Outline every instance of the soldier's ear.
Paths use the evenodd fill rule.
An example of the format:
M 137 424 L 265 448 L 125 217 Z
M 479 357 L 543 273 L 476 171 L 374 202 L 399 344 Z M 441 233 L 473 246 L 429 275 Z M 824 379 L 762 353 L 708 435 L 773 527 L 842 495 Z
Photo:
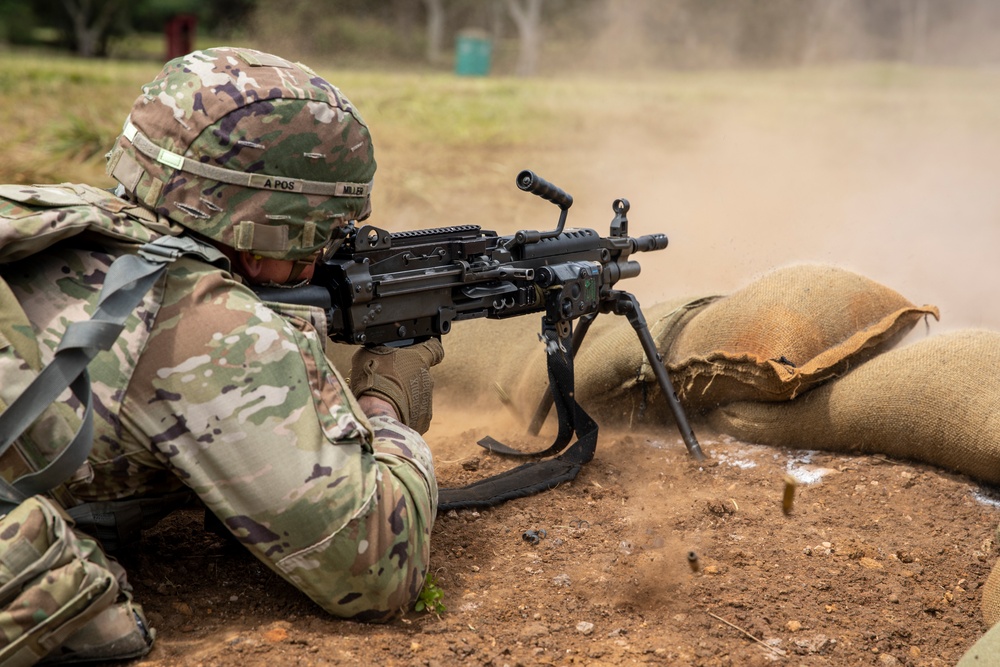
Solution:
M 295 264 L 293 261 L 267 258 L 245 251 L 237 253 L 237 263 L 241 274 L 251 282 L 255 284 L 264 284 L 271 283 L 284 284 L 289 280 Z
M 256 282 L 262 270 L 262 257 L 243 251 L 241 251 L 236 254 L 237 265 L 241 273 L 253 282 Z

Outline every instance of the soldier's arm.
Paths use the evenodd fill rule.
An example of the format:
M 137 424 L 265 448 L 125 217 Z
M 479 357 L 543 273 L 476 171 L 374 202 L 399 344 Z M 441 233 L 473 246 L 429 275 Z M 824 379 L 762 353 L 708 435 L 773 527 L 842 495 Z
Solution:
M 411 604 L 421 590 L 426 572 L 437 496 L 431 453 L 421 436 L 395 419 L 377 397 L 364 396 L 359 404 L 324 353 L 324 338 L 306 317 L 280 316 L 223 273 L 181 265 L 168 281 L 162 307 L 126 397 L 130 423 L 143 432 L 154 454 L 195 492 L 230 531 L 263 562 L 335 616 L 382 621 Z

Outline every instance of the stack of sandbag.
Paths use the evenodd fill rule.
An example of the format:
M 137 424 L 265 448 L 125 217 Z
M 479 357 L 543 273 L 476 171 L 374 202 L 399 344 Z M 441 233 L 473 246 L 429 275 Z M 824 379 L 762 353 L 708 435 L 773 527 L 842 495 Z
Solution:
M 837 379 L 817 387 L 793 401 L 778 403 L 740 401 L 718 408 L 709 415 L 709 422 L 716 428 L 742 440 L 771 445 L 871 454 L 876 453 L 925 462 L 992 484 L 1000 484 L 1000 332 L 969 330 L 938 335 L 883 353 Z
M 917 306 L 895 291 L 858 274 L 832 266 L 802 265 L 779 269 L 724 297 L 704 297 L 648 307 L 647 318 L 657 348 L 664 358 L 675 389 L 690 418 L 736 401 L 788 401 L 832 378 L 837 377 L 896 344 L 925 316 L 939 316 L 934 306 Z M 600 332 L 595 326 L 577 360 L 577 390 L 580 403 L 605 422 L 670 423 L 673 417 L 628 323 L 612 321 Z

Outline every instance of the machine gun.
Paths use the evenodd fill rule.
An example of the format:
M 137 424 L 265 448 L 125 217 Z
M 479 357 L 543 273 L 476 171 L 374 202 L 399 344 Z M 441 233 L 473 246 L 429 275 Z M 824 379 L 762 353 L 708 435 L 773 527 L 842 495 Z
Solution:
M 558 418 L 558 433 L 552 445 L 542 452 L 522 453 L 486 436 L 478 444 L 501 456 L 542 458 L 557 454 L 557 458 L 531 462 L 461 489 L 441 489 L 438 508 L 482 507 L 541 491 L 573 478 L 595 452 L 598 426 L 574 399 L 573 358 L 598 313 L 612 313 L 626 317 L 636 332 L 689 451 L 699 461 L 704 457 L 675 393 L 637 301 L 631 293 L 613 288 L 619 280 L 640 275 L 640 264 L 631 257 L 632 253 L 666 249 L 668 238 L 660 233 L 631 238 L 628 233 L 628 200 L 616 199 L 612 205 L 614 215 L 607 238 L 590 229 L 564 227 L 573 197 L 527 169 L 516 176 L 517 187 L 558 205 L 560 216 L 556 229 L 546 231 L 523 230 L 502 236 L 474 225 L 467 225 L 391 233 L 371 225 L 344 227 L 331 241 L 309 284 L 292 288 L 255 288 L 262 301 L 318 306 L 326 310 L 329 338 L 340 343 L 401 346 L 449 333 L 453 322 L 482 317 L 497 319 L 541 313 L 541 340 L 545 343 L 550 390 L 537 409 L 528 430 L 536 435 L 554 403 Z M 566 449 L 575 432 L 578 441 Z

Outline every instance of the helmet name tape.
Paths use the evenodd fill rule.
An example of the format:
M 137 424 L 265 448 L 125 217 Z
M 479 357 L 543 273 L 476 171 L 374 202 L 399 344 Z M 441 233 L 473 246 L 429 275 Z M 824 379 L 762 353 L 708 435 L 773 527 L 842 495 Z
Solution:
M 192 160 L 156 145 L 129 121 L 125 126 L 123 134 L 139 152 L 160 163 L 169 167 L 219 182 L 257 189 L 271 190 L 337 197 L 364 197 L 370 194 L 373 183 L 324 182 L 265 175 L 261 174 L 249 174 Z
M 302 192 L 302 184 L 301 180 L 284 177 L 275 177 L 258 174 L 249 175 L 248 185 L 254 188 L 275 190 L 289 192 Z

